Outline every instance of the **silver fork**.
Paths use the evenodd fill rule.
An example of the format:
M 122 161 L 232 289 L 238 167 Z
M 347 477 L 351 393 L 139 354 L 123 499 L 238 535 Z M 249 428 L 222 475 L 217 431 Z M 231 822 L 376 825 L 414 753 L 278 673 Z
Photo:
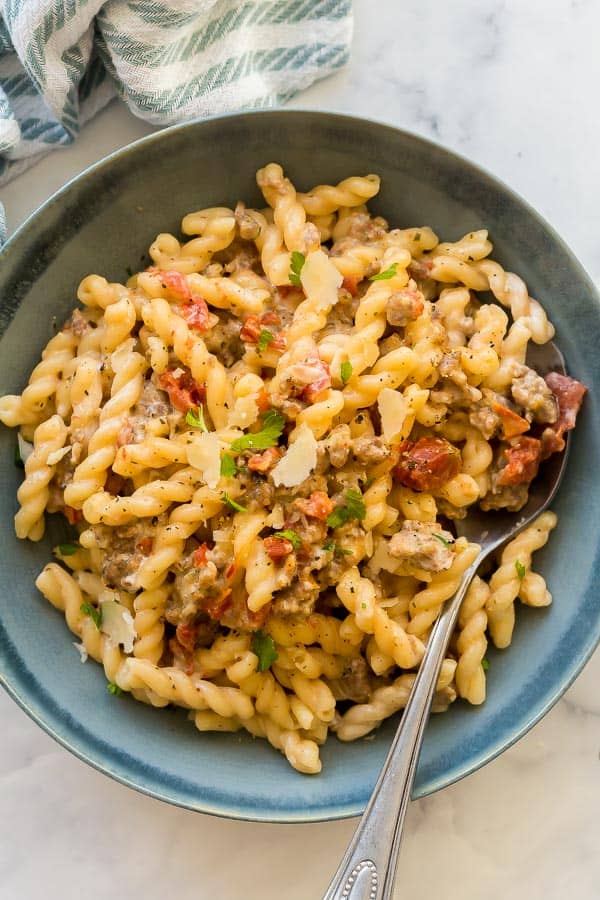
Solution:
M 464 597 L 472 579 L 486 557 L 515 536 L 545 510 L 555 495 L 564 472 L 569 442 L 567 438 L 567 446 L 562 454 L 555 454 L 544 463 L 538 479 L 532 483 L 528 503 L 519 513 L 498 512 L 484 513 L 476 509 L 466 519 L 455 522 L 457 534 L 481 545 L 481 551 L 463 576 L 456 594 L 448 602 L 433 628 L 408 702 L 370 800 L 323 900 L 391 900 L 404 821 L 429 712 L 443 660 Z M 528 353 L 527 363 L 543 374 L 553 370 L 565 373 L 564 359 L 554 342 L 539 346 L 533 345 Z

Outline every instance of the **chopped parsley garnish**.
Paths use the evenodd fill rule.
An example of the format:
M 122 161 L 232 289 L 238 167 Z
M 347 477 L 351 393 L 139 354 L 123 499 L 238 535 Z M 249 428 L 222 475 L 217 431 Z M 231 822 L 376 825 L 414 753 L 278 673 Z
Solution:
M 234 510 L 238 512 L 245 512 L 246 508 L 234 500 L 229 496 L 227 492 L 223 492 L 222 497 L 223 501 Z
M 341 364 L 340 371 L 340 375 L 343 385 L 347 384 L 352 375 L 353 369 L 352 365 L 350 361 L 345 361 Z
M 95 607 L 91 604 L 86 602 L 86 603 L 81 604 L 80 608 L 81 612 L 90 617 L 96 626 L 98 630 L 100 630 L 102 619 L 102 610 Z
M 329 527 L 334 529 L 339 527 L 352 519 L 362 520 L 366 514 L 366 507 L 361 492 L 353 489 L 348 489 L 345 495 L 345 504 L 336 508 L 327 518 L 326 522 Z
M 523 580 L 526 574 L 526 568 L 519 560 L 515 560 L 515 567 L 517 575 L 520 581 L 524 581 Z
M 122 694 L 122 690 L 116 683 L 110 682 L 107 686 L 107 690 L 114 696 L 118 696 Z
M 231 450 L 235 453 L 243 452 L 245 450 L 263 450 L 277 445 L 278 440 L 282 433 L 285 425 L 285 417 L 273 409 L 269 409 L 263 417 L 263 427 L 261 431 L 255 433 L 247 434 L 233 441 L 231 445 Z
M 187 413 L 185 419 L 185 423 L 204 432 L 208 433 L 209 430 L 205 423 L 203 407 L 201 404 L 199 407 L 190 409 Z
M 433 533 L 432 536 L 433 537 L 437 539 L 447 548 L 451 547 L 451 542 L 450 542 L 444 538 L 441 534 Z
M 257 348 L 259 352 L 266 350 L 267 348 L 275 339 L 274 335 L 267 329 L 262 329 L 259 335 L 257 343 Z
M 393 263 L 389 268 L 375 275 L 369 277 L 369 281 L 387 280 L 393 278 L 396 274 L 397 267 L 397 263 Z
M 301 286 L 301 280 L 300 275 L 305 262 L 305 256 L 301 253 L 297 251 L 292 251 L 291 256 L 289 278 L 290 284 L 297 286 Z
M 81 548 L 77 543 L 73 543 L 67 542 L 58 545 L 58 550 L 61 556 L 71 556 L 78 552 Z
M 488 670 L 490 665 L 488 660 L 486 659 L 488 658 L 484 658 L 481 663 L 483 670 L 486 671 Z
M 266 635 L 259 629 L 254 633 L 252 641 L 252 651 L 258 656 L 258 672 L 266 672 L 276 660 L 278 656 L 273 639 L 270 635 Z
M 24 462 L 21 455 L 18 443 L 16 443 L 14 449 L 14 462 L 15 466 L 19 468 L 24 469 Z
M 287 540 L 292 544 L 294 549 L 296 550 L 300 548 L 303 542 L 301 538 L 295 530 L 291 529 L 286 529 L 286 530 L 274 532 L 274 537 L 278 537 Z
M 229 478 L 235 476 L 238 470 L 238 468 L 234 457 L 230 454 L 227 453 L 222 456 L 220 471 L 221 476 Z
M 420 232 L 416 232 L 418 233 L 415 233 L 413 240 L 416 242 L 420 241 L 421 237 L 421 233 Z

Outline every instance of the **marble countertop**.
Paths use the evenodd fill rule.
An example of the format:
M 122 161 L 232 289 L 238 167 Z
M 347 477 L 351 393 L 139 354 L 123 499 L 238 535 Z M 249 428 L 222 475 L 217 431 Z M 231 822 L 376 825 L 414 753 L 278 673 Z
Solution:
M 418 132 L 464 154 L 509 183 L 556 227 L 593 276 L 600 280 L 600 241 L 595 210 L 600 193 L 600 119 L 598 112 L 600 6 L 593 0 L 460 0 L 450 4 L 427 0 L 355 0 L 356 26 L 352 61 L 346 70 L 304 92 L 290 104 L 363 114 Z M 301 826 L 254 825 L 212 818 L 167 806 L 125 788 L 81 763 L 52 741 L 3 694 L 0 698 L 3 738 L 0 744 L 0 896 L 9 900 L 113 900 L 115 895 L 148 900 L 214 898 L 218 900 L 309 900 L 320 897 L 355 826 L 353 821 Z M 525 738 L 488 766 L 448 789 L 410 805 L 396 897 L 484 900 L 592 900 L 600 895 L 600 829 L 597 811 L 600 783 L 600 656 L 598 652 L 563 699 Z M 103 155 L 152 130 L 115 101 L 86 128 L 76 146 L 53 154 L 1 190 L 11 229 L 66 180 Z

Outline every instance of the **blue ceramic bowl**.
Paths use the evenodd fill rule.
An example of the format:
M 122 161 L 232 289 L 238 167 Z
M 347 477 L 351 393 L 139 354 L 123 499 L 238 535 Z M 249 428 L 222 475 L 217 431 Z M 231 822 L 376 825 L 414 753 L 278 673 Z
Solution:
M 330 114 L 299 111 L 269 111 L 217 118 L 168 129 L 115 153 L 70 182 L 24 224 L 2 251 L 0 277 L 0 393 L 20 391 L 53 329 L 54 316 L 60 324 L 74 305 L 78 281 L 92 271 L 118 281 L 147 261 L 146 249 L 158 231 L 176 230 L 183 214 L 196 208 L 233 203 L 239 198 L 259 202 L 253 174 L 258 167 L 275 158 L 300 188 L 375 171 L 382 176 L 382 191 L 372 207 L 396 226 L 429 224 L 445 239 L 454 240 L 469 230 L 488 228 L 500 263 L 526 278 L 532 295 L 540 299 L 557 327 L 557 339 L 572 373 L 591 388 L 572 444 L 569 471 L 554 507 L 561 519 L 548 548 L 538 555 L 537 566 L 546 576 L 556 602 L 546 610 L 519 609 L 513 645 L 501 654 L 490 650 L 488 701 L 479 709 L 459 702 L 428 726 L 415 784 L 415 797 L 438 790 L 483 765 L 513 743 L 549 710 L 582 668 L 600 637 L 600 608 L 597 602 L 600 488 L 593 463 L 599 459 L 600 313 L 597 293 L 583 269 L 554 231 L 512 191 L 467 161 L 420 138 L 374 122 Z M 127 697 L 113 698 L 106 690 L 104 673 L 94 662 L 81 666 L 63 619 L 34 589 L 34 578 L 49 557 L 62 525 L 52 521 L 47 538 L 38 545 L 17 541 L 11 528 L 21 474 L 13 465 L 14 433 L 0 427 L 1 519 L 4 523 L 0 539 L 0 671 L 4 687 L 33 719 L 75 755 L 125 784 L 167 801 L 204 812 L 261 821 L 304 822 L 351 816 L 363 811 L 392 737 L 395 722 L 387 723 L 372 740 L 343 745 L 332 737 L 322 751 L 324 771 L 318 776 L 300 776 L 269 745 L 246 736 L 199 734 L 181 711 L 151 709 Z

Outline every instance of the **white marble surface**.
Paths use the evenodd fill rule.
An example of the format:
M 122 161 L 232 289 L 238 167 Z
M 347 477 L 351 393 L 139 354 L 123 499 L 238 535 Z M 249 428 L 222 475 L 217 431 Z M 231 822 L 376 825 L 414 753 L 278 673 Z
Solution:
M 595 278 L 600 278 L 600 248 L 596 212 L 600 189 L 600 120 L 598 108 L 600 7 L 595 0 L 456 0 L 450 4 L 428 0 L 355 0 L 356 34 L 351 64 L 345 71 L 303 93 L 291 105 L 349 111 L 386 120 L 435 139 L 468 156 L 507 181 L 554 224 Z M 320 896 L 355 825 L 351 821 L 307 826 L 259 826 L 210 818 L 166 806 L 118 785 L 76 760 L 38 729 L 4 694 L 0 698 L 3 737 L 0 746 L 0 897 L 4 900 L 113 900 L 115 895 L 148 900 L 209 900 L 311 900 Z M 600 658 L 598 653 L 562 701 L 530 734 L 494 762 L 462 782 L 410 806 L 396 897 L 484 900 L 592 900 L 600 896 L 600 830 L 597 808 L 600 791 Z M 87 128 L 76 146 L 50 156 L 0 192 L 13 228 L 56 188 L 97 158 L 151 130 L 114 103 Z

